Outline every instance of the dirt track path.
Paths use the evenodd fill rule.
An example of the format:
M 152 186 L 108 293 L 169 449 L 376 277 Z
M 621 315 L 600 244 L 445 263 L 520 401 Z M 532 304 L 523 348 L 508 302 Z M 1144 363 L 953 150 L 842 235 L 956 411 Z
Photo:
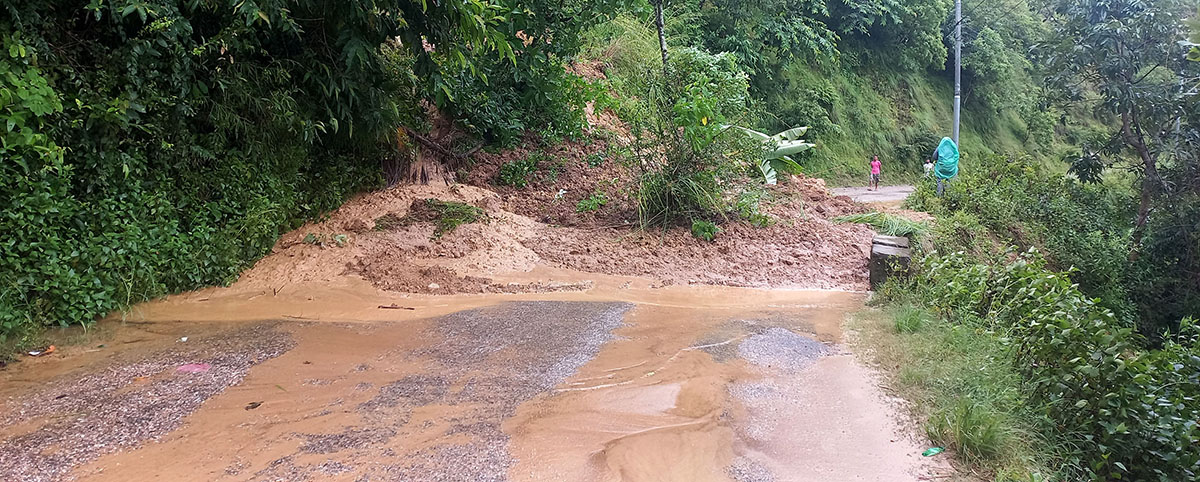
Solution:
M 870 204 L 875 203 L 898 204 L 907 198 L 916 188 L 912 185 L 895 185 L 893 186 L 881 186 L 878 191 L 869 190 L 865 187 L 851 187 L 830 189 L 833 194 L 839 196 L 846 196 L 857 202 Z
M 874 375 L 849 352 L 841 326 L 847 314 L 862 309 L 863 295 L 854 293 L 660 285 L 639 279 L 552 272 L 555 277 L 589 276 L 596 286 L 587 292 L 514 295 L 396 296 L 350 278 L 298 286 L 276 296 L 230 289 L 211 289 L 140 306 L 133 314 L 137 324 L 109 324 L 105 349 L 68 349 L 56 358 L 39 359 L 0 374 L 0 480 L 30 481 L 227 480 L 573 480 L 904 481 L 951 473 L 939 460 L 919 457 L 926 443 L 901 424 L 897 402 L 880 391 Z M 199 374 L 177 369 L 187 363 L 207 364 Z

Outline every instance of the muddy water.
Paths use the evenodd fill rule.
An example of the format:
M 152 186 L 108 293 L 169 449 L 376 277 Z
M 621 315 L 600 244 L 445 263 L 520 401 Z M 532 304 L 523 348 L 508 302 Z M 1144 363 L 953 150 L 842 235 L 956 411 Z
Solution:
M 896 422 L 896 410 L 842 343 L 844 315 L 861 307 L 862 294 L 657 285 L 645 280 L 588 276 L 595 288 L 585 292 L 413 298 L 374 290 L 353 279 L 293 287 L 278 293 L 215 289 L 142 305 L 125 316 L 127 323 L 110 322 L 110 342 L 105 349 L 68 348 L 61 356 L 0 373 L 0 480 L 723 480 L 910 480 L 947 471 L 916 455 L 924 448 Z M 207 363 L 209 371 L 196 374 L 175 370 L 184 363 Z M 569 272 L 536 272 L 532 275 L 572 282 Z

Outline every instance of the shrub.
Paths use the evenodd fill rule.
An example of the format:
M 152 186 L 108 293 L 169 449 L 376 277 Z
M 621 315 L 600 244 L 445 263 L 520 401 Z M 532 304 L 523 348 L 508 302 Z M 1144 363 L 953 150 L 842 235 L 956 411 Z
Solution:
M 609 201 L 603 192 L 597 191 L 590 196 L 579 201 L 577 205 L 577 212 L 593 212 L 598 210 L 605 205 Z
M 709 221 L 699 220 L 693 220 L 691 228 L 692 235 L 698 239 L 710 242 L 714 240 L 716 235 L 722 230 L 714 223 Z
M 1147 351 L 1140 347 L 1138 337 L 1111 312 L 1084 295 L 1067 275 L 1048 270 L 1045 261 L 1033 250 L 1002 266 L 975 264 L 961 254 L 926 258 L 918 284 L 928 304 L 950 315 L 981 317 L 989 328 L 1004 337 L 1012 346 L 1012 362 L 1027 381 L 1027 398 L 1055 422 L 1055 436 L 1065 447 L 1074 447 L 1062 463 L 1078 473 L 1068 478 L 1083 477 L 1095 480 L 1194 480 L 1200 473 L 1200 447 L 1193 443 L 1200 435 L 1200 344 L 1195 343 L 1200 331 L 1185 319 L 1178 339 L 1168 339 L 1161 350 Z
M 1133 305 L 1125 287 L 1141 285 L 1141 280 L 1132 278 L 1128 269 L 1129 237 L 1129 220 L 1133 218 L 1131 199 L 1108 186 L 1084 185 L 1071 178 L 1048 172 L 1038 163 L 1027 157 L 1014 158 L 989 155 L 971 159 L 972 169 L 962 171 L 941 199 L 935 196 L 932 180 L 922 183 L 908 201 L 911 207 L 929 212 L 939 220 L 932 239 L 942 252 L 964 250 L 989 258 L 1001 253 L 1006 246 L 1016 246 L 1020 252 L 1032 247 L 1041 252 L 1052 270 L 1061 271 L 1075 270 L 1072 277 L 1088 295 L 1102 299 L 1105 307 L 1112 309 L 1123 319 L 1132 319 Z
M 773 224 L 773 220 L 766 214 L 762 212 L 761 207 L 762 198 L 766 196 L 767 192 L 761 188 L 746 189 L 740 193 L 735 204 L 735 208 L 738 215 L 756 227 L 766 227 Z
M 519 188 L 524 188 L 529 184 L 531 176 L 539 169 L 541 161 L 548 158 L 548 157 L 541 153 L 535 153 L 525 158 L 508 162 L 502 165 L 497 175 L 497 184 Z

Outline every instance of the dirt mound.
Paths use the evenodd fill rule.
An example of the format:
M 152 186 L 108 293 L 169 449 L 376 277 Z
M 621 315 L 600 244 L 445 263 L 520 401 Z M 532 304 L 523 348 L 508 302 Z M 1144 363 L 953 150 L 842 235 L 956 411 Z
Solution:
M 466 183 L 498 193 L 505 210 L 531 218 L 543 223 L 565 226 L 590 226 L 626 224 L 636 217 L 636 208 L 630 200 L 632 187 L 626 168 L 621 165 L 625 155 L 598 135 L 581 141 L 571 140 L 552 146 L 542 146 L 535 138 L 529 137 L 519 147 L 499 152 L 478 152 L 473 157 L 474 164 L 464 178 Z M 520 187 L 501 185 L 498 178 L 505 164 L 526 163 L 537 168 L 527 177 L 528 185 Z M 582 202 L 590 199 L 596 209 L 592 210 Z
M 538 292 L 588 289 L 588 283 L 562 283 L 550 280 L 495 282 L 500 274 L 511 280 L 539 265 L 595 273 L 655 278 L 665 283 L 696 283 L 739 286 L 865 290 L 871 230 L 860 225 L 832 223 L 831 218 L 867 210 L 847 197 L 831 195 L 823 180 L 794 175 L 767 189 L 759 208 L 772 223 L 760 228 L 733 217 L 720 222 L 722 231 L 713 243 L 695 239 L 686 226 L 648 233 L 635 229 L 636 209 L 631 200 L 634 183 L 623 159 L 621 136 L 603 128 L 595 129 L 590 137 L 547 146 L 531 136 L 515 149 L 474 153 L 471 169 L 457 173 L 468 185 L 402 185 L 358 196 L 320 222 L 309 224 L 282 237 L 272 254 L 241 276 L 240 284 L 275 290 L 294 282 L 326 281 L 341 276 L 360 276 L 382 290 L 429 294 Z M 479 219 L 447 230 L 426 199 L 450 201 L 480 208 Z M 514 172 L 524 173 L 524 187 L 497 185 L 505 164 L 523 162 L 526 169 L 505 171 L 510 181 Z M 600 119 L 592 111 L 589 120 Z
M 866 290 L 866 267 L 872 231 L 860 225 L 836 225 L 822 218 L 791 220 L 762 228 L 739 222 L 726 224 L 712 243 L 695 239 L 687 229 L 679 228 L 662 231 L 638 232 L 627 229 L 543 229 L 539 237 L 528 239 L 525 243 L 547 262 L 566 268 L 589 272 L 657 278 L 670 282 L 760 287 L 782 287 Z

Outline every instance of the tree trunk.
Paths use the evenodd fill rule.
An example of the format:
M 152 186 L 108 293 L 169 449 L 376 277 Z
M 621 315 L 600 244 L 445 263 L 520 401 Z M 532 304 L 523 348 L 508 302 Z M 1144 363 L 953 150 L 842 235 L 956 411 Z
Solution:
M 1140 129 L 1130 112 L 1126 111 L 1121 114 L 1122 125 L 1121 130 L 1127 144 L 1133 148 L 1142 162 L 1144 171 L 1140 189 L 1139 207 L 1132 234 L 1133 248 L 1129 256 L 1130 260 L 1136 260 L 1152 206 L 1153 194 L 1161 182 L 1156 164 L 1156 160 L 1146 145 Z
M 668 55 L 664 29 L 663 6 L 665 0 L 656 0 L 655 5 L 656 25 L 662 60 L 663 64 L 664 77 L 667 73 Z

